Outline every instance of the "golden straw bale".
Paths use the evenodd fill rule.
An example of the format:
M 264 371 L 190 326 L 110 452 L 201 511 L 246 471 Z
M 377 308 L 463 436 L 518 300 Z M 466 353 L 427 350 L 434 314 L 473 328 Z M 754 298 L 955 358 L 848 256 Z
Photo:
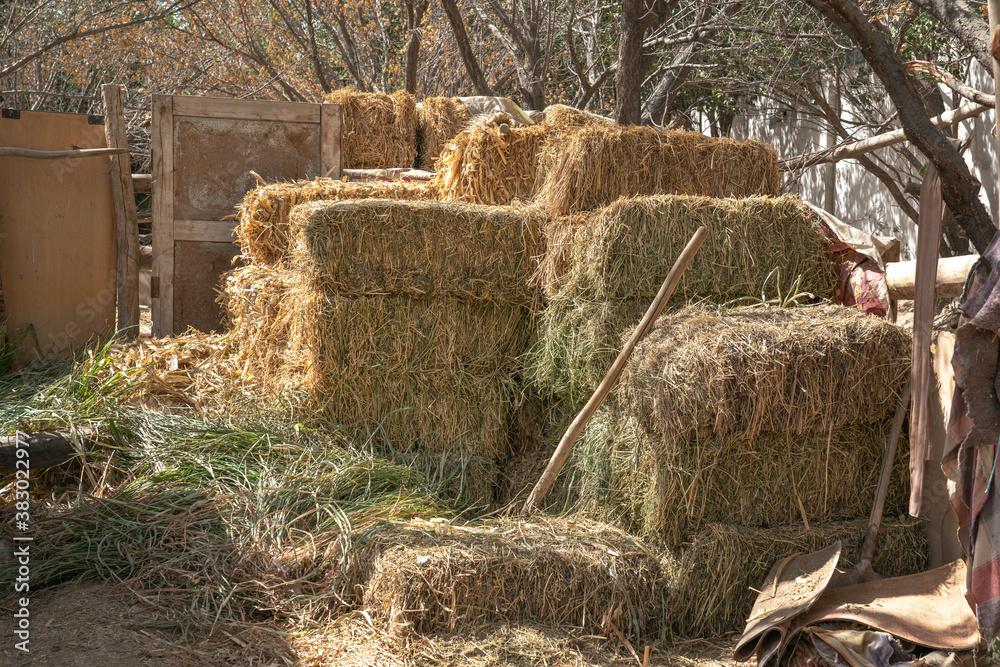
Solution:
M 366 199 L 421 200 L 432 199 L 433 193 L 425 183 L 371 181 L 351 183 L 325 178 L 263 185 L 249 192 L 237 207 L 239 218 L 237 238 L 243 256 L 252 263 L 269 264 L 286 260 L 291 237 L 289 214 L 294 207 L 302 203 L 317 201 L 336 201 Z
M 476 121 L 472 128 L 461 133 L 446 145 L 437 161 L 437 170 L 430 184 L 442 201 L 500 205 L 530 200 L 535 190 L 538 155 L 546 137 L 546 129 L 541 126 L 513 127 L 510 115 L 500 112 Z
M 471 123 L 472 117 L 464 103 L 459 98 L 437 97 L 426 98 L 418 106 L 418 118 L 417 139 L 419 158 L 419 168 L 430 171 L 435 170 L 435 163 L 446 143 L 452 140 Z
M 547 518 L 531 520 L 502 520 L 479 527 L 454 526 L 414 521 L 407 527 L 387 532 L 380 545 L 370 549 L 368 579 L 363 593 L 367 610 L 376 621 L 394 633 L 423 633 L 470 627 L 494 621 L 580 627 L 589 633 L 606 632 L 604 622 L 609 619 L 621 632 L 639 642 L 664 637 L 670 591 L 668 572 L 643 544 L 614 528 L 587 521 Z
M 574 133 L 554 166 L 549 169 L 536 198 L 552 215 L 564 215 L 606 206 L 620 197 L 662 194 L 682 194 L 715 197 L 747 197 L 757 195 L 777 195 L 779 190 L 777 158 L 774 147 L 759 142 L 707 137 L 699 133 L 659 130 L 647 127 L 611 125 L 585 127 Z
M 692 545 L 682 552 L 680 570 L 676 578 L 677 588 L 673 598 L 671 620 L 675 631 L 682 637 L 704 637 L 742 631 L 760 587 L 773 564 L 792 554 L 818 551 L 841 539 L 843 545 L 839 564 L 841 568 L 853 566 L 859 558 L 868 520 L 812 525 L 808 532 L 801 524 L 767 529 L 753 529 L 721 524 L 712 524 L 694 538 Z M 886 577 L 902 576 L 922 571 L 926 565 L 926 539 L 918 522 L 883 521 L 872 565 L 875 571 Z
M 427 297 L 445 295 L 531 305 L 538 297 L 530 282 L 544 247 L 538 216 L 512 209 L 431 202 L 375 201 L 360 202 L 316 203 L 298 206 L 290 216 L 296 233 L 293 261 L 318 290 L 336 291 L 339 295 L 402 294 Z
M 343 168 L 413 168 L 416 158 L 416 130 L 417 126 L 416 103 L 412 95 L 404 91 L 398 91 L 390 95 L 383 93 L 362 93 L 349 88 L 344 88 L 325 95 L 325 102 L 340 104 L 343 108 L 342 150 Z
M 667 443 L 737 433 L 751 437 L 760 432 L 807 433 L 839 426 L 876 422 L 893 417 L 899 393 L 909 374 L 911 335 L 903 328 L 855 309 L 830 305 L 795 308 L 748 308 L 727 312 L 696 305 L 659 319 L 647 337 L 635 349 L 617 391 L 622 402 Z

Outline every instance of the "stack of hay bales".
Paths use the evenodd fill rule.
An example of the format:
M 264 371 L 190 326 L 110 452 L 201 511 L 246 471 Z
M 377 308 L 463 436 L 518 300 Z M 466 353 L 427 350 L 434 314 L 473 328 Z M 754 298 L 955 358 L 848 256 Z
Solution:
M 583 406 L 621 349 L 621 335 L 631 332 L 653 300 L 672 263 L 699 226 L 706 226 L 711 238 L 696 255 L 668 306 L 705 299 L 722 302 L 761 298 L 761 294 L 787 288 L 787 283 L 799 277 L 798 290 L 822 296 L 832 292 L 833 276 L 824 252 L 825 240 L 815 225 L 815 214 L 799 199 L 791 197 L 756 197 L 739 200 L 689 196 L 663 195 L 620 200 L 589 215 L 560 218 L 546 227 L 547 249 L 539 274 L 549 304 L 540 320 L 538 340 L 527 360 L 527 372 L 542 393 L 554 395 L 570 406 Z M 768 258 L 782 257 L 782 268 L 776 273 Z
M 404 91 L 398 91 L 390 95 L 383 93 L 361 93 L 347 87 L 325 95 L 325 102 L 343 105 L 342 152 L 343 167 L 348 169 L 391 168 L 412 168 L 416 160 L 416 137 L 417 123 L 416 102 L 412 95 Z
M 275 389 L 304 389 L 325 413 L 355 438 L 400 450 L 430 451 L 461 456 L 471 469 L 490 467 L 511 453 L 510 431 L 519 397 L 520 358 L 531 335 L 536 291 L 529 283 L 543 246 L 538 218 L 505 209 L 424 201 L 352 200 L 303 202 L 284 215 L 287 200 L 303 201 L 327 187 L 336 195 L 344 195 L 348 184 L 307 184 L 308 188 L 262 188 L 243 207 L 239 238 L 260 261 L 233 271 L 227 283 L 227 307 L 238 338 L 245 341 L 242 351 L 244 369 Z M 490 491 L 490 484 L 471 479 L 469 487 Z M 271 225 L 259 224 L 270 215 Z

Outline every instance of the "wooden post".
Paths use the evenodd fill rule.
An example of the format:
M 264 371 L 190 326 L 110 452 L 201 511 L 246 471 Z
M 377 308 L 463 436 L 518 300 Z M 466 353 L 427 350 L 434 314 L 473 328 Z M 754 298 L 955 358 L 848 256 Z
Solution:
M 139 246 L 136 209 L 129 155 L 125 153 L 111 156 L 111 177 L 117 227 L 117 284 L 116 289 L 117 327 L 127 340 L 134 340 L 139 332 Z M 108 148 L 127 149 L 128 145 L 121 86 L 114 84 L 106 84 L 101 87 L 105 113 L 105 130 Z
M 988 15 L 991 38 L 990 50 L 992 57 L 992 71 L 995 88 L 995 96 L 994 119 L 996 124 L 994 129 L 998 160 L 998 170 L 996 183 L 998 188 L 997 193 L 997 205 L 994 215 L 1000 217 L 1000 62 L 997 55 L 998 47 L 1000 43 L 1000 35 L 998 35 L 998 23 L 1000 23 L 1000 0 L 988 0 Z M 995 227 L 998 221 L 994 220 Z

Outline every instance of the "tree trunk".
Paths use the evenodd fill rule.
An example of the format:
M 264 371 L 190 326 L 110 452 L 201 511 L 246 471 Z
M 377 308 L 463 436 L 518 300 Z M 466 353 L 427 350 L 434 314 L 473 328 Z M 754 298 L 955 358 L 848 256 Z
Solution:
M 9 474 L 19 469 L 17 461 L 25 461 L 20 469 L 26 466 L 33 470 L 41 470 L 68 462 L 77 453 L 72 440 L 72 434 L 68 431 L 25 434 L 20 438 L 14 435 L 0 437 L 0 474 Z M 92 437 L 92 431 L 83 428 L 78 435 L 86 445 L 86 438 Z M 17 455 L 18 448 L 27 452 L 23 458 Z
M 415 5 L 414 0 L 405 0 L 407 25 L 409 35 L 405 55 L 405 91 L 416 96 L 418 63 L 421 40 L 420 28 L 428 5 L 428 0 L 420 0 Z
M 475 88 L 480 95 L 493 96 L 494 92 L 488 84 L 480 68 L 472 49 L 456 0 L 441 0 L 451 27 L 466 69 Z
M 870 66 L 882 82 L 897 109 L 906 136 L 936 168 L 940 175 L 944 200 L 955 215 L 956 221 L 980 253 L 985 251 L 996 231 L 978 196 L 978 187 L 959 153 L 946 136 L 934 126 L 908 73 L 899 60 L 885 36 L 853 0 L 808 0 L 812 5 L 833 23 L 858 46 Z
M 645 14 L 647 9 L 645 0 L 624 0 L 621 4 L 622 9 L 617 58 L 617 69 L 614 82 L 615 94 L 615 118 L 620 125 L 638 125 L 641 121 L 641 88 L 644 77 L 642 46 L 646 28 Z

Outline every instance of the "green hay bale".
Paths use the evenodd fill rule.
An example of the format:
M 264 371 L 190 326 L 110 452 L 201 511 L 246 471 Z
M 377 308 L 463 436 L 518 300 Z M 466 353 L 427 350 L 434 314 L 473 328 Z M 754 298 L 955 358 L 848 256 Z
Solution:
M 764 529 L 752 529 L 714 523 L 697 535 L 690 546 L 682 551 L 676 590 L 671 602 L 673 630 L 683 637 L 704 637 L 742 631 L 758 594 L 753 589 L 759 589 L 774 563 L 797 552 L 810 553 L 829 546 L 839 539 L 844 542 L 839 567 L 851 567 L 858 561 L 868 521 L 854 521 L 811 526 L 809 532 L 801 525 Z M 926 542 L 918 522 L 883 521 L 872 566 L 876 572 L 887 577 L 908 575 L 922 571 L 926 565 Z
M 852 308 L 824 305 L 798 308 L 750 308 L 727 312 L 696 305 L 659 319 L 648 336 L 636 348 L 618 387 L 619 399 L 653 432 L 661 435 L 668 451 L 673 444 L 737 433 L 750 437 L 763 432 L 804 434 L 837 426 L 877 422 L 893 416 L 899 392 L 909 373 L 911 338 L 905 329 Z
M 739 299 L 760 299 L 762 294 L 785 290 L 798 278 L 797 290 L 823 297 L 832 294 L 834 276 L 825 251 L 827 242 L 816 225 L 816 214 L 797 197 L 728 199 L 688 196 L 659 196 L 620 200 L 591 215 L 560 219 L 546 227 L 547 255 L 540 270 L 547 293 L 580 296 L 601 300 L 643 297 L 651 300 L 657 293 L 670 268 L 697 229 L 704 226 L 710 234 L 685 273 L 672 298 L 673 303 L 709 298 L 717 304 Z M 775 271 L 774 257 L 780 258 L 780 271 Z
M 681 194 L 712 197 L 750 197 L 756 195 L 778 195 L 779 187 L 777 157 L 773 147 L 759 142 L 712 138 L 698 133 L 660 130 L 648 127 L 608 125 L 585 127 L 573 133 L 557 164 L 550 169 L 536 199 L 553 215 L 566 215 L 607 205 L 622 197 L 663 194 Z
M 344 168 L 413 168 L 416 158 L 416 133 L 417 125 L 416 102 L 412 95 L 402 90 L 391 94 L 379 93 L 361 93 L 349 88 L 344 88 L 325 95 L 325 102 L 341 104 L 343 108 L 343 122 L 341 148 Z
M 635 417 L 606 407 L 593 419 L 574 451 L 570 466 L 579 473 L 581 506 L 588 516 L 619 525 L 654 542 L 674 549 L 708 524 L 718 522 L 764 528 L 799 522 L 803 511 L 810 523 L 854 519 L 866 515 L 872 504 L 890 424 L 886 422 L 841 427 L 809 434 L 763 433 L 750 437 L 740 433 L 663 446 L 658 437 L 649 435 Z M 905 512 L 908 496 L 908 471 L 905 442 L 897 455 L 885 511 L 890 514 Z
M 571 407 L 582 407 L 594 392 L 621 350 L 624 340 L 632 333 L 650 304 L 641 298 L 605 302 L 582 299 L 550 299 L 538 320 L 537 338 L 524 357 L 525 379 L 543 395 L 556 397 Z
M 385 535 L 384 546 L 372 554 L 363 598 L 369 614 L 382 626 L 397 634 L 424 633 L 467 628 L 494 621 L 580 627 L 590 634 L 600 632 L 605 618 L 610 618 L 623 634 L 641 642 L 664 636 L 670 582 L 662 565 L 640 542 L 612 528 L 587 521 L 547 518 L 532 521 L 504 520 L 480 527 L 451 527 L 446 524 L 412 523 L 408 528 Z
M 237 207 L 239 218 L 237 229 L 237 240 L 241 248 L 241 253 L 252 264 L 270 264 L 286 261 L 290 249 L 292 229 L 289 220 L 290 211 L 299 204 L 318 201 L 335 201 L 369 199 L 408 200 L 428 200 L 433 198 L 433 193 L 426 184 L 418 183 L 373 181 L 365 182 L 344 182 L 327 178 L 318 178 L 310 181 L 305 180 L 267 184 L 249 192 Z
M 398 294 L 425 297 L 452 296 L 529 305 L 537 300 L 536 290 L 529 284 L 544 246 L 537 217 L 507 208 L 421 202 L 366 201 L 361 202 L 313 203 L 296 207 L 291 216 L 296 236 L 292 261 L 317 289 L 345 295 Z

